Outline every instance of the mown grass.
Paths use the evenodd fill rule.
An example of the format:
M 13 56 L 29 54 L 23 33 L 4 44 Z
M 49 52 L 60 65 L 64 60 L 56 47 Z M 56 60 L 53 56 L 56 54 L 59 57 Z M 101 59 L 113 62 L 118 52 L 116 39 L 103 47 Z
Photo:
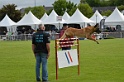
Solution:
M 56 81 L 55 76 L 55 56 L 54 41 L 51 41 L 51 55 L 48 61 L 48 65 L 49 77 L 50 82 L 119 82 L 124 82 L 124 77 L 123 79 L 124 73 L 124 39 L 109 39 L 107 40 L 99 40 L 100 44 L 96 44 L 95 42 L 87 40 L 80 40 L 80 74 L 78 77 L 77 70 L 77 66 L 65 68 L 63 69 L 59 69 L 59 79 Z M 0 82 L 36 82 L 35 79 L 35 59 L 33 54 L 31 50 L 31 41 L 0 41 Z

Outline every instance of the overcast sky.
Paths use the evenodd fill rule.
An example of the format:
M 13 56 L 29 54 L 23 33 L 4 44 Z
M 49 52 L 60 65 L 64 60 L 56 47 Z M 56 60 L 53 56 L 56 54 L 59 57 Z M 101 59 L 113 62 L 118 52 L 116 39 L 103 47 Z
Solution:
M 53 4 L 55 0 L 0 0 L 0 8 L 4 5 L 11 4 L 12 4 L 12 3 L 17 5 L 18 7 L 18 9 L 26 7 L 30 7 L 28 6 L 32 7 L 30 6 L 35 6 L 35 2 L 36 4 L 36 6 L 43 5 L 48 6 L 52 6 L 52 4 Z M 70 0 L 71 1 L 78 4 L 80 1 L 81 0 Z M 68 0 L 66 0 L 68 1 L 70 1 Z

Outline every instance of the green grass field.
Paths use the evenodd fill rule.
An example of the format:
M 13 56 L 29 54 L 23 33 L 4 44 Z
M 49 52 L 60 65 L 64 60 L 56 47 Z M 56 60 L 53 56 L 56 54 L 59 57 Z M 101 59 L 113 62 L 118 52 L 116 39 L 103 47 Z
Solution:
M 95 42 L 87 40 L 81 40 L 80 43 L 80 74 L 78 77 L 77 70 L 77 66 L 65 68 L 63 69 L 59 69 L 59 79 L 56 81 L 55 76 L 56 75 L 55 70 L 55 56 L 54 41 L 51 41 L 51 55 L 48 61 L 48 65 L 49 77 L 50 82 L 119 82 L 124 82 L 124 39 L 108 39 L 106 40 L 99 40 L 100 44 L 96 44 Z M 35 79 L 35 59 L 33 54 L 31 50 L 31 41 L 0 41 L 0 82 L 36 82 Z

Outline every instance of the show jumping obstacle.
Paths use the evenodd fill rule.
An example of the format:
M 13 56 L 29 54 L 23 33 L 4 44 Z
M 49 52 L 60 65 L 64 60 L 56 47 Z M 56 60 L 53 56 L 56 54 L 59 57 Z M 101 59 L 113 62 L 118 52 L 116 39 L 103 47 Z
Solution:
M 57 54 L 59 50 L 60 52 L 60 48 L 63 47 L 71 47 L 76 46 L 75 50 L 76 48 L 77 52 L 78 66 L 77 64 L 78 68 L 78 76 L 80 73 L 80 68 L 79 55 L 79 39 L 77 38 L 68 38 L 66 39 L 56 39 L 55 42 L 55 57 L 56 61 L 55 59 L 56 65 L 56 81 L 58 78 L 58 55 Z M 68 45 L 64 43 L 69 43 L 69 45 Z M 61 41 L 62 41 L 62 42 L 61 43 Z M 74 49 L 74 48 L 73 47 L 73 49 Z M 72 49 L 71 48 L 71 50 L 72 50 Z

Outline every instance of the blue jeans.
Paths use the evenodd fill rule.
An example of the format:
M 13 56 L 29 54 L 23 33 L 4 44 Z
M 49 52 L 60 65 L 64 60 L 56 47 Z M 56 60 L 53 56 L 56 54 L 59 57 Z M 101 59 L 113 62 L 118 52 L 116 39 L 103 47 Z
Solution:
M 45 53 L 36 53 L 36 80 L 39 81 L 40 79 L 40 66 L 42 63 L 42 79 L 43 81 L 47 81 L 48 80 L 48 76 L 47 65 L 47 54 Z

